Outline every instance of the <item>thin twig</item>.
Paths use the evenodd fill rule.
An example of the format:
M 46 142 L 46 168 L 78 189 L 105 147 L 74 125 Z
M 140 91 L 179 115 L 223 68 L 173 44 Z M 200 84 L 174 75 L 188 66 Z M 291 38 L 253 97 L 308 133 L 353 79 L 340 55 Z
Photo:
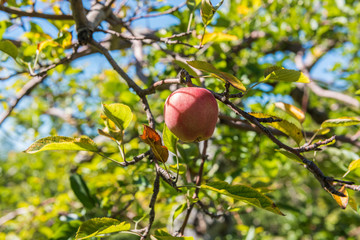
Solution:
M 131 165 L 133 165 L 140 161 L 144 158 L 150 155 L 151 153 L 150 149 L 149 151 L 146 152 L 134 157 L 133 160 L 124 162 L 119 162 L 106 156 L 101 153 L 99 153 L 97 154 L 107 159 L 112 161 L 117 164 L 124 167 Z
M 0 77 L 0 81 L 3 81 L 11 79 L 11 78 L 16 76 L 19 75 L 26 73 L 28 72 L 25 71 L 20 71 L 22 72 L 17 72 L 12 74 L 5 77 Z
M 210 207 L 205 206 L 205 204 L 200 200 L 199 199 L 196 203 L 204 213 L 212 218 L 218 218 L 222 217 L 226 215 L 225 213 L 218 214 L 209 212 L 208 208 Z
M 149 14 L 141 16 L 136 16 L 129 19 L 129 23 L 130 22 L 140 19 L 147 18 L 158 17 L 163 15 L 170 14 L 176 11 L 182 7 L 186 4 L 186 1 L 184 2 L 179 5 L 169 9 L 166 11 L 161 12 L 153 14 Z
M 321 149 L 317 148 L 322 145 L 326 145 L 334 141 L 336 137 L 335 134 L 334 136 L 330 137 L 332 138 L 326 139 L 322 141 L 317 142 L 311 145 L 308 145 L 297 148 L 293 148 L 295 149 L 299 152 L 305 152 L 315 150 L 320 151 Z
M 207 158 L 207 157 L 206 153 L 208 144 L 208 140 L 205 140 L 204 142 L 202 154 L 201 161 L 198 174 L 196 180 L 196 184 L 197 188 L 196 188 L 192 198 L 194 199 L 198 198 L 199 190 L 200 192 L 200 187 L 202 179 L 204 165 Z M 177 235 L 183 236 L 184 232 L 186 227 L 191 213 L 195 204 L 196 203 L 191 203 L 187 209 L 184 221 L 180 229 L 178 230 Z
M 159 189 L 160 185 L 159 175 L 160 175 L 158 171 L 156 171 L 156 175 L 154 183 L 153 192 L 149 206 L 150 208 L 149 219 L 149 223 L 147 227 L 146 226 L 145 231 L 141 237 L 141 240 L 145 240 L 149 233 L 153 223 L 155 219 L 155 205 L 158 193 L 159 193 Z M 154 163 L 157 164 L 157 162 Z
M 111 30 L 97 29 L 96 31 L 104 32 L 126 40 L 132 40 L 143 41 L 147 40 L 151 41 L 150 44 L 156 42 L 162 42 L 166 44 L 172 45 L 179 44 L 195 48 L 199 48 L 199 46 L 193 45 L 183 42 L 179 40 L 171 40 L 174 38 L 185 36 L 191 34 L 191 32 L 186 32 L 178 34 L 175 34 L 169 37 L 157 37 L 156 35 L 148 36 L 131 36 L 121 33 Z
M 30 94 L 35 87 L 44 81 L 47 76 L 47 74 L 45 73 L 39 76 L 36 76 L 26 83 L 23 88 L 19 91 L 16 97 L 9 105 L 8 109 L 1 114 L 0 117 L 0 126 L 12 112 L 23 97 Z

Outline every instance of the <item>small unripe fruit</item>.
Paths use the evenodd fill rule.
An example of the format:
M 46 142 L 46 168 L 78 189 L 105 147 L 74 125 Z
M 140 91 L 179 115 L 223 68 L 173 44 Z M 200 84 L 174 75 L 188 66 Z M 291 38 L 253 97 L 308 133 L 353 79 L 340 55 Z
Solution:
M 215 98 L 209 91 L 203 88 L 193 87 L 187 87 L 176 90 L 168 97 L 165 103 L 164 110 L 164 116 L 165 122 L 170 131 L 180 139 L 185 142 L 201 141 L 209 139 L 213 134 L 216 124 L 218 116 L 218 106 Z

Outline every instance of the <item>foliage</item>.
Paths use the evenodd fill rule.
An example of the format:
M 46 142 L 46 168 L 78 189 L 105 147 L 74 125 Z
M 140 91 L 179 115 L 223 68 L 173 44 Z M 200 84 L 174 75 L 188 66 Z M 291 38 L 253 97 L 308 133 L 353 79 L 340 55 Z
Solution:
M 106 8 L 99 3 L 92 5 L 85 1 L 8 1 L 1 4 L 0 39 L 0 97 L 1 101 L 0 124 L 0 239 L 141 239 L 356 239 L 359 231 L 359 196 L 360 124 L 359 39 L 360 5 L 359 1 L 254 1 L 242 0 L 212 1 L 208 0 L 166 1 L 116 1 Z M 183 143 L 174 136 L 163 122 L 163 109 L 166 98 L 175 89 L 193 84 L 207 88 L 217 99 L 220 112 L 215 133 L 209 141 L 198 143 Z M 87 21 L 81 18 L 81 11 L 86 8 Z M 325 66 L 331 77 L 318 69 Z

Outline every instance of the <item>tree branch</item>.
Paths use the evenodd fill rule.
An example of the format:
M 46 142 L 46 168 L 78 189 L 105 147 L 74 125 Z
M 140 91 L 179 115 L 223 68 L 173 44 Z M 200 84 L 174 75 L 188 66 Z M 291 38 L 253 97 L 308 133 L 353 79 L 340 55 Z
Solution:
M 75 21 L 79 44 L 82 45 L 86 45 L 92 38 L 92 32 L 90 29 L 90 25 L 86 17 L 85 9 L 84 8 L 82 2 L 82 0 L 70 0 L 71 4 L 72 14 Z
M 20 17 L 27 17 L 42 18 L 50 20 L 74 20 L 73 16 L 69 15 L 60 15 L 48 14 L 37 12 L 32 11 L 30 12 L 26 11 L 22 11 L 21 9 L 13 7 L 7 7 L 3 5 L 0 5 L 0 10 L 10 14 L 15 14 L 19 16 Z
M 38 85 L 44 81 L 48 74 L 44 73 L 42 75 L 36 76 L 26 83 L 23 88 L 19 91 L 15 99 L 9 103 L 9 108 L 0 115 L 0 126 L 12 112 L 24 96 L 29 95 L 34 88 Z
M 153 192 L 149 206 L 150 208 L 149 219 L 149 223 L 147 227 L 146 226 L 145 231 L 141 237 L 141 240 L 145 240 L 147 237 L 149 233 L 153 223 L 155 219 L 155 205 L 158 193 L 159 193 L 160 182 L 159 177 L 159 173 L 160 172 L 156 171 L 156 177 L 154 183 Z M 157 161 L 155 164 L 157 165 Z
M 299 152 L 305 152 L 314 150 L 319 151 L 322 149 L 317 148 L 322 145 L 326 145 L 330 143 L 335 140 L 336 136 L 332 136 L 331 138 L 323 140 L 324 141 L 320 141 L 316 143 L 310 145 L 304 146 L 297 148 L 293 148 L 295 149 Z
M 304 164 L 307 169 L 313 174 L 320 183 L 323 188 L 327 191 L 333 194 L 344 197 L 344 194 L 338 191 L 332 186 L 333 178 L 325 176 L 318 166 L 312 161 L 301 155 L 299 151 L 283 143 L 274 136 L 270 130 L 265 127 L 253 116 L 244 111 L 239 108 L 234 104 L 228 100 L 224 101 L 220 94 L 212 92 L 215 97 L 226 105 L 237 114 L 243 117 L 247 120 L 252 123 L 262 131 L 266 135 L 276 144 L 281 148 L 294 154 L 300 158 Z
M 321 97 L 334 99 L 345 104 L 353 107 L 359 110 L 360 106 L 360 102 L 358 100 L 347 95 L 342 93 L 323 89 L 312 80 L 311 81 L 311 82 L 306 85 L 310 90 L 318 96 Z M 304 73 L 310 80 L 311 78 L 309 70 L 309 67 L 313 66 L 312 62 L 307 64 L 307 65 L 304 63 L 303 58 L 304 53 L 303 51 L 299 51 L 295 57 L 295 63 L 298 69 Z

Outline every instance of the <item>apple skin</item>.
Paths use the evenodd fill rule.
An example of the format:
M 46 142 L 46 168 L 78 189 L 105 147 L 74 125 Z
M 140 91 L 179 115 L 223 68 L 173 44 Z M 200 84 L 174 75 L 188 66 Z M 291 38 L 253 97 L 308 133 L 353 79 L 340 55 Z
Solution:
M 211 92 L 203 88 L 193 87 L 187 87 L 185 88 L 181 88 L 173 92 L 166 100 L 164 108 L 164 116 L 165 122 L 170 131 L 181 140 L 184 142 L 197 142 L 209 139 L 213 134 L 216 124 L 218 116 L 218 105 L 215 98 L 211 93 Z

